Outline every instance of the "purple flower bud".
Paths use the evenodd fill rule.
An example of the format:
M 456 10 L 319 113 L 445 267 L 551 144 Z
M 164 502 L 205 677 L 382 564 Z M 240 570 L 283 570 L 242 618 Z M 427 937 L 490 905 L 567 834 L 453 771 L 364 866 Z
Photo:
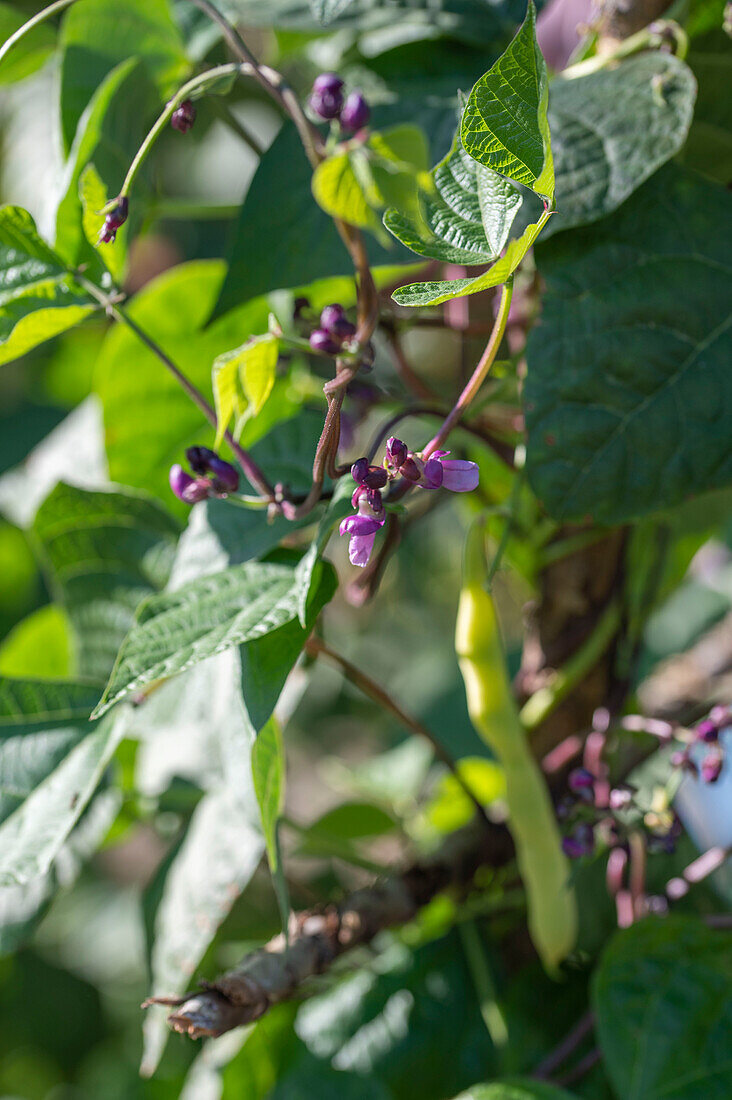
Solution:
M 576 859 L 580 858 L 585 854 L 582 846 L 579 841 L 572 836 L 567 836 L 562 839 L 562 849 L 565 855 L 571 859 Z
M 579 767 L 574 769 L 569 773 L 568 780 L 569 789 L 575 793 L 580 793 L 593 790 L 595 778 L 587 768 Z
M 370 466 L 367 457 L 362 457 L 352 464 L 351 471 L 352 477 L 359 485 L 363 485 L 369 473 Z
M 170 488 L 179 499 L 188 504 L 194 504 L 207 498 L 209 494 L 209 487 L 203 481 L 192 478 L 178 463 L 171 467 L 169 475 Z
M 222 494 L 236 492 L 239 486 L 239 474 L 235 467 L 214 454 L 212 459 L 209 462 L 209 470 L 212 476 L 212 483 L 214 488 L 217 493 Z
M 722 756 L 716 753 L 709 753 L 702 761 L 700 770 L 702 779 L 707 783 L 714 783 L 718 780 L 722 770 L 723 763 Z
M 186 134 L 192 127 L 195 121 L 197 112 L 191 100 L 186 100 L 178 106 L 171 116 L 171 126 L 182 134 Z
M 330 334 L 341 343 L 354 337 L 357 331 L 356 326 L 346 318 L 341 318 L 333 323 L 329 329 Z
M 341 112 L 339 121 L 343 129 L 349 132 L 354 132 L 367 125 L 370 118 L 370 109 L 366 100 L 359 91 L 354 91 L 348 96 Z
M 382 466 L 370 465 L 367 473 L 363 481 L 368 489 L 378 490 L 384 487 L 387 483 L 388 477 L 387 472 Z
M 204 446 L 195 445 L 186 449 L 186 457 L 189 464 L 194 473 L 201 476 L 205 475 L 211 471 L 211 461 L 217 459 L 216 453 L 212 450 Z
M 334 119 L 339 115 L 343 106 L 343 81 L 335 74 L 329 73 L 319 75 L 314 82 L 309 104 L 312 111 L 320 118 L 327 121 Z
M 400 467 L 400 474 L 406 479 L 415 483 L 421 480 L 422 472 L 413 457 L 408 456 Z
M 395 437 L 390 437 L 386 443 L 386 456 L 389 465 L 398 469 L 406 460 L 408 453 L 407 445 L 402 441 Z
M 718 737 L 718 729 L 716 724 L 709 718 L 700 722 L 696 728 L 696 736 L 698 740 L 709 743 L 717 741 Z
M 577 825 L 573 832 L 570 836 L 563 838 L 562 847 L 567 856 L 574 859 L 591 854 L 594 849 L 594 829 L 588 824 L 582 823 Z
M 322 311 L 320 317 L 320 327 L 327 332 L 332 332 L 333 326 L 346 319 L 345 308 L 339 304 L 332 304 L 325 307 Z
M 322 329 L 316 329 L 311 334 L 309 338 L 310 345 L 313 350 L 328 355 L 336 355 L 340 349 L 340 345 L 329 333 Z
M 344 86 L 344 82 L 337 74 L 330 72 L 320 74 L 314 81 L 313 86 L 313 91 L 323 94 L 337 94 L 341 92 Z
M 128 217 L 129 207 L 128 198 L 125 196 L 118 198 L 116 206 L 110 211 L 107 214 L 98 236 L 98 243 L 111 243 L 115 240 L 117 231 L 126 221 Z

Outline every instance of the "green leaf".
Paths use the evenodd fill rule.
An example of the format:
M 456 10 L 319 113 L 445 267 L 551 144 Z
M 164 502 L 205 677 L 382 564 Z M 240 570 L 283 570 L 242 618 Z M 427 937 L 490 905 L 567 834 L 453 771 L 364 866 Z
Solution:
M 428 1100 L 439 1100 L 469 1086 L 478 1075 L 492 1076 L 497 1058 L 482 1020 L 475 990 L 456 932 L 413 952 L 393 940 L 370 967 L 366 967 L 305 1002 L 298 1012 L 296 1031 L 313 1055 L 342 1069 L 382 1083 L 392 1097 L 419 1097 Z M 429 1051 L 451 1051 L 450 1057 L 430 1056 Z M 378 1042 L 374 1042 L 374 1021 L 378 1021 Z
M 554 174 L 547 113 L 548 83 L 545 63 L 537 42 L 535 29 L 536 13 L 533 0 L 529 0 L 526 19 L 505 52 L 485 75 L 480 78 L 470 93 L 461 121 L 461 141 L 467 153 L 481 164 L 531 189 L 550 205 L 554 195 Z
M 349 860 L 358 855 L 359 849 L 354 843 L 393 833 L 395 829 L 395 819 L 379 807 L 367 802 L 346 802 L 327 812 L 299 833 L 298 854 L 307 855 L 338 857 Z
M 0 794 L 0 886 L 26 883 L 46 873 L 95 790 L 121 735 L 120 725 L 109 719 L 92 727 L 88 722 L 93 688 L 83 684 L 1 679 L 0 684 L 0 774 L 3 778 Z
M 91 262 L 94 274 L 103 270 L 96 254 L 98 233 L 104 218 L 98 213 L 110 197 L 116 195 L 128 168 L 146 132 L 148 107 L 153 90 L 144 68 L 133 58 L 128 58 L 114 67 L 95 91 L 79 122 L 60 185 L 61 197 L 56 214 L 56 249 L 70 267 Z M 113 244 L 99 246 L 98 252 L 117 280 L 124 263 L 129 225 L 124 225 Z M 95 167 L 89 172 L 92 160 Z
M 45 679 L 68 679 L 72 672 L 72 641 L 70 624 L 64 611 L 55 604 L 50 604 L 33 612 L 14 627 L 0 645 L 0 675 L 8 677 L 23 677 Z
M 683 147 L 693 115 L 696 87 L 692 73 L 682 61 L 670 54 L 651 52 L 627 59 L 617 66 L 571 80 L 558 78 L 550 85 L 549 114 L 556 181 L 556 214 L 549 223 L 545 237 L 569 227 L 591 223 L 614 211 L 648 178 Z
M 331 22 L 347 8 L 354 0 L 310 0 L 310 5 L 314 18 L 321 24 L 325 25 Z
M 109 673 L 120 645 L 132 624 L 135 610 L 142 599 L 163 587 L 170 573 L 179 527 L 157 502 L 147 496 L 125 492 L 93 492 L 60 483 L 43 503 L 38 512 L 32 530 L 41 547 L 53 586 L 67 611 L 76 639 L 76 663 L 79 673 L 103 681 Z
M 729 397 L 726 366 L 732 351 L 731 316 L 732 196 L 717 186 L 670 166 L 655 176 L 611 219 L 591 228 L 562 234 L 539 251 L 538 268 L 547 285 L 541 324 L 530 334 L 524 402 L 528 434 L 527 466 L 532 487 L 553 517 L 563 520 L 591 515 L 597 523 L 616 523 L 680 503 L 692 494 L 726 485 L 732 477 L 732 459 L 720 408 Z
M 548 1083 L 529 1079 L 523 1080 L 515 1079 L 503 1081 L 495 1081 L 488 1084 L 474 1086 L 465 1092 L 460 1094 L 455 1100 L 572 1100 L 572 1094 L 562 1089 Z
M 317 280 L 338 275 L 353 275 L 352 262 L 331 220 L 312 199 L 312 172 L 294 126 L 285 124 L 262 158 L 245 197 L 233 235 L 227 270 L 213 314 L 214 321 L 249 300 L 276 289 L 300 288 Z M 387 250 L 374 241 L 369 241 L 368 252 L 372 265 L 409 262 L 408 254 L 398 249 Z
M 264 846 L 261 835 L 253 826 L 247 813 L 229 789 L 206 794 L 196 808 L 183 841 L 165 875 L 154 919 L 154 940 L 151 953 L 152 995 L 180 993 L 189 986 L 197 966 L 235 900 L 247 885 L 259 863 Z M 165 1020 L 167 1011 L 159 1007 L 148 1009 L 144 1025 L 144 1046 L 141 1072 L 148 1077 L 155 1071 L 169 1032 Z
M 511 241 L 502 257 L 483 274 L 470 278 L 412 284 L 398 288 L 391 297 L 400 305 L 413 307 L 437 305 L 455 298 L 474 294 L 488 288 L 501 285 L 507 281 L 517 268 L 537 239 L 549 217 L 549 212 L 545 211 L 537 223 L 530 225 L 520 237 Z
M 106 0 L 85 0 L 82 6 L 73 5 L 65 14 L 60 35 L 61 61 L 61 124 L 63 145 L 67 151 L 71 146 L 79 120 L 96 90 L 110 71 L 121 62 L 133 57 L 138 57 L 162 98 L 167 97 L 189 72 L 190 66 L 184 52 L 181 36 L 171 17 L 167 0 L 117 0 L 113 5 Z
M 150 683 L 180 673 L 226 648 L 262 639 L 295 619 L 297 612 L 297 592 L 294 568 L 284 565 L 246 562 L 220 573 L 194 581 L 181 590 L 152 597 L 139 608 L 132 628 L 122 646 L 108 685 L 96 712 L 99 716 L 121 699 Z M 317 600 L 313 602 L 311 623 L 332 593 L 332 580 L 324 573 Z
M 0 365 L 13 360 L 40 344 L 74 326 L 98 308 L 84 292 L 76 286 L 63 261 L 40 237 L 30 213 L 17 206 L 2 206 L 0 210 Z
M 55 35 L 52 27 L 46 24 L 38 24 L 14 45 L 0 64 L 0 85 L 10 84 L 23 79 L 39 69 L 53 50 L 55 43 Z M 28 14 L 18 10 L 10 4 L 3 2 L 0 5 L 0 44 L 4 42 L 28 20 Z
M 381 219 L 377 216 L 386 206 L 393 205 L 419 219 L 419 189 L 430 184 L 427 172 L 429 154 L 425 138 L 417 127 L 405 125 L 386 131 L 372 133 L 364 145 L 329 156 L 318 165 L 312 176 L 312 189 L 315 199 L 325 212 L 350 224 L 379 232 Z
M 605 1065 L 616 1090 L 623 1100 L 700 1100 L 724 1100 L 729 1096 L 732 1068 L 728 1038 L 732 1027 L 732 939 L 729 932 L 709 929 L 698 920 L 673 915 L 662 921 L 648 918 L 615 935 L 605 951 L 594 977 L 593 1001 L 597 1016 L 597 1031 Z
M 258 415 L 270 394 L 274 384 L 279 351 L 279 339 L 270 332 L 261 336 L 250 337 L 242 346 L 215 358 L 212 370 L 212 384 L 217 415 L 217 434 L 214 446 L 219 449 L 231 419 L 235 417 L 234 437 L 239 439 L 245 421 Z
M 384 215 L 385 227 L 406 246 L 419 255 L 449 263 L 472 265 L 489 263 L 498 257 L 505 246 L 513 220 L 522 202 L 521 195 L 509 181 L 469 157 L 460 143 L 459 133 L 456 133 L 450 152 L 432 171 L 433 191 L 422 196 L 420 219 L 412 219 L 396 208 L 389 208 Z
M 279 724 L 272 716 L 258 734 L 252 748 L 251 758 L 253 783 L 259 808 L 270 870 L 281 916 L 283 931 L 287 934 L 291 906 L 287 882 L 285 878 L 280 851 L 278 829 L 284 801 L 285 767 L 285 757 L 282 736 Z

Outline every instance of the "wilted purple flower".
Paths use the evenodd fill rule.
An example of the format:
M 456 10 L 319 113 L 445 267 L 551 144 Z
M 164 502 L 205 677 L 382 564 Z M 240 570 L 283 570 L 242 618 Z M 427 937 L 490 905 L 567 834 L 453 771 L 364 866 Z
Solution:
M 118 230 L 126 221 L 128 217 L 129 207 L 129 202 L 127 196 L 122 196 L 118 198 L 115 206 L 106 214 L 104 222 L 100 230 L 98 238 L 98 243 L 110 243 L 114 242 Z
M 370 108 L 366 100 L 360 91 L 354 91 L 348 96 L 340 114 L 339 120 L 343 129 L 348 132 L 354 132 L 367 125 L 370 118 Z
M 309 102 L 310 108 L 320 118 L 327 121 L 334 119 L 339 115 L 343 105 L 343 80 L 334 73 L 325 73 L 320 75 L 315 79 Z
M 171 126 L 182 134 L 186 134 L 192 127 L 195 121 L 197 112 L 191 100 L 187 99 L 176 108 L 171 117 Z
M 697 739 L 709 743 L 717 741 L 719 732 L 717 724 L 710 718 L 700 722 L 696 727 L 696 733 Z
M 714 783 L 718 780 L 722 770 L 723 762 L 721 754 L 713 752 L 707 754 L 701 762 L 700 773 L 703 780 L 707 783 Z
M 572 834 L 562 839 L 562 846 L 563 850 L 568 857 L 574 859 L 592 854 L 594 847 L 594 831 L 591 825 L 585 823 L 581 823 L 574 829 Z
M 315 329 L 310 335 L 309 342 L 312 349 L 317 352 L 328 355 L 337 355 L 340 349 L 340 343 L 331 336 L 331 334 L 323 329 Z

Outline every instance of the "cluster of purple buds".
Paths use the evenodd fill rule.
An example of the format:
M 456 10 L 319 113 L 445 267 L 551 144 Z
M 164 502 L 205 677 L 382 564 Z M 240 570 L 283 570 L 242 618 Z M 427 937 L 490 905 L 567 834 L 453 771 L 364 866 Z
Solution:
M 183 134 L 187 134 L 192 127 L 196 119 L 197 112 L 191 100 L 187 99 L 180 104 L 173 113 L 170 120 L 171 125 L 174 129 Z
M 176 464 L 171 467 L 169 478 L 171 489 L 180 500 L 191 505 L 212 497 L 225 497 L 239 488 L 239 475 L 235 467 L 222 459 L 211 449 L 201 446 L 194 446 L 187 449 L 186 456 L 193 475 L 185 471 L 181 465 Z
M 708 716 L 697 724 L 693 731 L 695 741 L 684 749 L 673 754 L 671 761 L 672 765 L 679 767 L 695 776 L 700 776 L 705 783 L 714 783 L 719 779 L 724 761 L 724 752 L 720 739 L 720 733 L 726 728 L 732 725 L 732 707 L 724 705 L 716 705 L 711 710 Z M 698 766 L 692 758 L 693 743 L 711 746 Z
M 590 823 L 582 822 L 575 827 L 571 834 L 562 839 L 562 849 L 569 858 L 576 859 L 591 855 L 594 850 L 595 843 L 594 828 Z
M 450 452 L 438 451 L 425 460 L 418 454 L 409 450 L 406 444 L 394 436 L 387 440 L 383 466 L 370 464 L 367 458 L 358 459 L 351 468 L 351 474 L 357 485 L 352 497 L 352 503 L 357 512 L 343 520 L 339 530 L 341 535 L 350 534 L 349 555 L 352 564 L 362 566 L 368 564 L 377 531 L 383 526 L 386 517 L 381 492 L 389 482 L 401 477 L 426 489 L 444 488 L 459 492 L 471 491 L 478 486 L 479 468 L 475 462 L 445 459 Z
M 311 334 L 309 338 L 310 345 L 314 351 L 328 355 L 337 355 L 341 350 L 345 342 L 353 338 L 356 333 L 356 326 L 348 320 L 345 309 L 339 304 L 333 304 L 325 307 L 321 312 L 319 326 Z
M 114 242 L 117 232 L 127 220 L 129 211 L 129 204 L 127 196 L 120 196 L 116 201 L 115 206 L 106 214 L 104 222 L 100 230 L 98 238 L 98 243 L 110 243 Z
M 317 117 L 325 121 L 338 120 L 342 129 L 350 134 L 366 126 L 370 118 L 370 107 L 360 91 L 354 91 L 344 100 L 343 94 L 344 82 L 336 73 L 325 73 L 318 76 L 314 82 L 309 102 L 310 108 Z

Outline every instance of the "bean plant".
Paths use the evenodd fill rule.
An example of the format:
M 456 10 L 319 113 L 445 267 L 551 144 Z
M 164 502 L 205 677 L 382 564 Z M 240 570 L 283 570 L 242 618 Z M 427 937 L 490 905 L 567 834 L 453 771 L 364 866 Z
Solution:
M 564 0 L 449 0 L 63 0 L 47 6 L 1 2 L 0 359 L 2 366 L 0 684 L 0 1093 L 22 1097 L 322 1100 L 722 1100 L 732 1095 L 732 953 L 729 932 L 732 561 L 732 163 L 730 19 L 719 0 L 598 3 L 579 26 L 573 51 L 550 37 Z

